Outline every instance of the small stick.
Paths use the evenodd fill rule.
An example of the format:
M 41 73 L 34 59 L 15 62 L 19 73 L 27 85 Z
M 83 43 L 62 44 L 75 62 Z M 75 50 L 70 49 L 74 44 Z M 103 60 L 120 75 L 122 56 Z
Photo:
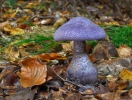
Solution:
M 63 79 L 59 74 L 58 76 L 58 73 L 53 69 L 55 68 L 47 67 L 51 69 L 52 69 L 55 74 L 63 81 L 71 84 L 81 88 L 85 89 L 85 87 L 81 85 L 74 83 L 68 80 Z

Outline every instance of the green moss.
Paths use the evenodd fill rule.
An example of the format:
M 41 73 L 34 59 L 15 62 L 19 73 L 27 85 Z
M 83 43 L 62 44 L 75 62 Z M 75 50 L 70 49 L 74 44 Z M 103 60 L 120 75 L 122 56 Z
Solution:
M 119 26 L 121 27 L 117 26 L 113 26 L 106 28 L 106 31 L 108 35 L 115 45 L 118 47 L 121 45 L 124 45 L 125 44 L 131 47 L 132 47 L 132 27 L 130 26 Z
M 86 44 L 91 44 L 93 47 L 97 45 L 99 43 L 96 41 L 86 41 Z
M 4 51 L 4 50 L 10 46 L 17 47 L 19 47 L 23 45 L 27 46 L 34 45 L 32 48 L 36 45 L 42 46 L 41 47 L 42 49 L 38 51 L 39 50 L 29 51 L 31 55 L 34 54 L 38 54 L 46 52 L 50 52 L 53 51 L 56 46 L 60 44 L 60 42 L 58 42 L 54 41 L 53 36 L 52 36 L 54 32 L 54 31 L 49 30 L 45 31 L 43 31 L 39 29 L 37 32 L 38 33 L 26 33 L 22 36 L 12 36 L 10 37 L 10 41 L 6 42 L 7 41 L 1 38 L 0 39 L 0 43 L 2 43 L 1 45 L 0 52 Z

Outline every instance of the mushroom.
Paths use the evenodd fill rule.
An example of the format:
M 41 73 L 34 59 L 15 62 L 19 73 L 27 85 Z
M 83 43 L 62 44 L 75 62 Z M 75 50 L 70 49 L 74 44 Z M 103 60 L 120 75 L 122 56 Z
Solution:
M 73 40 L 74 42 L 74 50 L 73 57 L 69 66 L 68 67 L 66 74 L 66 76 L 67 80 L 71 81 L 82 86 L 86 87 L 86 88 L 90 86 L 95 84 L 97 82 L 98 78 L 98 71 L 96 67 L 94 65 L 90 60 L 85 50 L 86 46 L 85 40 L 98 40 L 102 39 L 106 37 L 106 34 L 104 30 L 99 26 L 94 23 L 90 20 L 84 17 L 75 17 L 70 20 L 57 29 L 54 35 L 54 40 L 58 41 L 65 40 Z

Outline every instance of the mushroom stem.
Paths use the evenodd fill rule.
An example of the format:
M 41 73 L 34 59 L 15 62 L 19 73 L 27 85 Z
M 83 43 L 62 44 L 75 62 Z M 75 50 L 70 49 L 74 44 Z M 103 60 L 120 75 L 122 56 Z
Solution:
M 97 82 L 98 78 L 98 73 L 97 69 L 90 60 L 86 52 L 85 48 L 86 46 L 85 41 L 74 41 L 74 52 L 72 60 L 68 68 L 66 75 L 67 75 L 67 79 L 76 83 L 79 84 L 86 86 L 93 84 L 95 84 Z
M 74 53 L 82 53 L 87 51 L 84 49 L 86 49 L 86 45 L 85 41 L 74 41 Z

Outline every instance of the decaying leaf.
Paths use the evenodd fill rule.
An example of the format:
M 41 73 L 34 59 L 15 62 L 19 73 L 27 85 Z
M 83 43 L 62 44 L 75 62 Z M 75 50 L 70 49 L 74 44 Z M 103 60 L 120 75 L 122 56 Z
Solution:
M 128 56 L 132 54 L 132 48 L 127 46 L 128 45 L 123 45 L 118 48 L 118 52 L 120 57 Z
M 53 26 L 56 28 L 57 28 L 65 23 L 67 20 L 64 16 L 63 18 L 59 18 L 54 24 Z
M 43 53 L 34 57 L 37 58 L 38 58 L 44 61 L 47 61 L 48 62 L 52 60 L 58 60 L 63 59 L 61 60 L 66 60 L 66 56 L 65 58 L 63 55 L 55 53 L 51 53 L 47 54 L 48 53 Z
M 113 75 L 114 76 L 119 74 L 124 68 L 128 68 L 131 67 L 132 56 L 128 56 L 126 57 L 118 58 L 111 60 L 102 61 L 100 64 L 96 64 L 96 67 L 97 65 L 99 75 L 104 75 L 102 76 L 106 75 L 104 76 L 109 75 Z
M 25 31 L 23 29 L 11 27 L 9 24 L 7 27 L 4 27 L 4 30 L 8 32 L 12 35 L 21 35 L 25 33 Z
M 124 80 L 128 80 L 132 81 L 132 72 L 126 69 L 123 69 L 119 75 L 120 78 Z
M 18 48 L 10 46 L 6 49 L 5 50 L 4 52 L 6 56 L 5 57 L 5 58 L 10 60 L 12 62 L 16 60 L 19 56 L 20 54 Z
M 111 91 L 115 91 L 116 90 L 118 85 L 117 82 L 117 78 L 113 78 L 115 79 L 111 80 L 109 84 L 108 85 L 108 86 L 110 90 Z
M 120 94 L 113 92 L 107 92 L 109 93 L 102 94 L 99 96 L 103 99 L 100 100 L 121 100 Z
M 15 94 L 14 94 L 10 96 L 6 96 L 5 99 L 6 100 L 33 100 L 34 96 L 37 91 L 37 88 L 35 88 L 31 90 L 29 89 L 31 88 L 25 88 L 23 89 Z
M 21 62 L 22 66 L 21 68 L 21 72 L 18 72 L 18 75 L 20 78 L 21 85 L 25 88 L 27 87 L 31 87 L 35 85 L 39 85 L 45 82 L 46 82 L 47 72 L 47 66 L 44 62 L 44 64 L 40 63 L 40 61 L 38 59 L 34 58 L 27 58 L 29 59 L 25 59 L 25 60 Z
M 104 41 L 100 43 L 95 47 L 93 52 L 92 55 L 96 57 L 95 58 L 99 60 L 104 59 L 108 60 L 109 59 L 113 58 L 114 57 L 118 57 L 118 53 L 115 47 L 111 42 Z
M 40 23 L 44 25 L 48 24 L 52 24 L 54 20 L 55 19 L 43 19 Z
M 118 87 L 119 90 L 124 89 L 128 86 L 129 86 L 129 81 L 127 80 L 123 81 L 125 80 L 122 80 L 117 83 L 119 84 Z
M 73 49 L 73 41 L 69 42 L 71 43 L 62 43 L 62 47 L 64 51 L 72 51 Z
M 5 21 L 5 22 L 0 23 L 0 29 L 2 29 L 6 26 L 9 25 L 9 21 Z

